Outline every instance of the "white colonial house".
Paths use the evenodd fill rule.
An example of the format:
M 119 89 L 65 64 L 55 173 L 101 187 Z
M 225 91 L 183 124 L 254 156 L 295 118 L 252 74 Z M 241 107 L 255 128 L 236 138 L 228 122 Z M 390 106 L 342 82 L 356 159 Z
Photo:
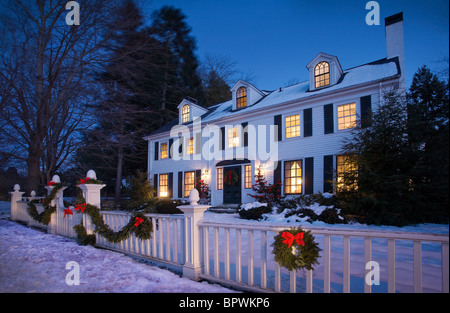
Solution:
M 403 13 L 385 18 L 386 43 L 387 57 L 369 63 L 347 69 L 342 68 L 337 56 L 319 52 L 306 66 L 309 73 L 309 80 L 301 83 L 271 91 L 261 90 L 248 82 L 240 80 L 231 88 L 232 100 L 206 108 L 200 106 L 194 99 L 186 98 L 179 105 L 179 118 L 155 131 L 145 138 L 148 142 L 148 166 L 149 178 L 157 189 L 158 196 L 176 199 L 186 199 L 198 180 L 203 179 L 211 189 L 211 206 L 250 202 L 254 199 L 249 196 L 256 174 L 260 169 L 268 182 L 281 181 L 283 195 L 309 194 L 319 192 L 333 192 L 333 181 L 349 166 L 341 155 L 343 140 L 358 123 L 364 128 L 370 121 L 371 113 L 375 111 L 383 100 L 384 92 L 398 86 L 404 92 L 405 85 L 404 70 Z

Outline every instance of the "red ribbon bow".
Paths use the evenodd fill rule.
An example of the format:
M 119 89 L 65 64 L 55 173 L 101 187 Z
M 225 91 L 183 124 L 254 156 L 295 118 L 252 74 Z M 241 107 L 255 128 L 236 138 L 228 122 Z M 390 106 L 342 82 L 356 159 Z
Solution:
M 139 217 L 137 217 L 135 218 L 136 222 L 136 223 L 133 225 L 137 227 L 138 226 L 142 223 L 143 223 L 144 219 Z
M 80 179 L 80 184 L 84 184 L 85 183 L 89 180 L 89 177 L 86 177 L 86 179 Z
M 75 210 L 81 210 L 81 213 L 85 213 L 84 212 L 86 208 L 86 203 L 81 203 L 83 204 L 76 204 L 75 206 Z
M 56 182 L 50 181 L 48 182 L 48 186 L 53 186 L 55 183 Z
M 283 238 L 285 238 L 285 240 L 283 240 L 283 243 L 288 244 L 288 247 L 292 247 L 291 246 L 294 240 L 295 239 L 298 245 L 305 246 L 305 244 L 303 240 L 303 232 L 297 233 L 294 237 L 294 235 L 288 232 L 283 232 L 281 236 Z
M 66 217 L 66 215 L 73 215 L 73 211 L 69 208 L 68 208 L 64 210 L 64 217 Z

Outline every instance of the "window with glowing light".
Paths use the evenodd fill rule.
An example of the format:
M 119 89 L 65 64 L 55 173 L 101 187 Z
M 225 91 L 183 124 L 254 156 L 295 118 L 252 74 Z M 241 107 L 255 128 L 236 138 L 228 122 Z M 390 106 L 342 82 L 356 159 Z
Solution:
M 251 169 L 251 165 L 245 165 L 244 170 L 244 188 L 249 189 L 250 189 L 252 185 L 251 182 L 252 174 Z
M 238 147 L 239 145 L 239 127 L 235 127 L 235 128 L 228 129 L 228 146 L 229 148 L 234 147 Z
M 185 172 L 184 175 L 184 197 L 189 197 L 189 194 L 191 190 L 195 188 L 195 172 Z
M 330 84 L 330 76 L 329 65 L 328 63 L 323 61 L 317 64 L 314 70 L 315 82 L 315 88 L 326 86 Z
M 338 191 L 357 189 L 358 167 L 356 161 L 355 155 L 338 155 L 336 158 L 336 187 Z
M 159 177 L 159 197 L 168 197 L 168 174 L 160 174 Z
M 338 130 L 341 130 L 348 129 L 356 127 L 356 103 L 350 103 L 348 104 L 340 105 L 337 107 L 338 113 Z
M 222 190 L 223 188 L 223 168 L 217 168 L 217 188 L 218 190 Z
M 302 160 L 297 160 L 295 161 L 288 161 L 284 163 L 284 194 L 302 194 Z
M 190 109 L 189 104 L 188 106 L 187 104 L 182 107 L 182 123 L 189 122 L 190 118 Z
M 187 154 L 193 154 L 194 152 L 194 137 L 190 137 L 188 141 L 187 150 Z
M 168 144 L 166 143 L 161 143 L 160 152 L 160 159 L 164 159 L 168 158 Z
M 291 138 L 300 136 L 300 114 L 295 114 L 297 115 L 288 116 L 285 118 L 286 138 Z
M 242 108 L 247 106 L 247 90 L 245 87 L 241 87 L 237 90 L 236 95 L 237 100 L 236 107 L 238 108 Z

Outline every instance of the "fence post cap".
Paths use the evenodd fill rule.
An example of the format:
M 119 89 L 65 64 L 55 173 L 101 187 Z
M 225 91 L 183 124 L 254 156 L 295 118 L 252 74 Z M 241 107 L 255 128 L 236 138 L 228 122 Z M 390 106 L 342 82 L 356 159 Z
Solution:
M 20 185 L 19 184 L 15 184 L 13 188 L 14 191 L 16 192 L 20 191 Z
M 91 170 L 88 171 L 86 175 L 86 177 L 90 178 L 91 179 L 95 179 L 96 181 L 97 177 L 95 171 L 91 169 Z
M 60 177 L 57 175 L 55 175 L 53 176 L 51 181 L 55 183 L 61 183 Z
M 35 197 L 36 195 L 36 193 L 33 189 L 30 194 L 31 197 Z
M 194 188 L 190 191 L 189 196 L 190 205 L 197 205 L 199 200 L 200 200 L 199 194 L 198 190 Z

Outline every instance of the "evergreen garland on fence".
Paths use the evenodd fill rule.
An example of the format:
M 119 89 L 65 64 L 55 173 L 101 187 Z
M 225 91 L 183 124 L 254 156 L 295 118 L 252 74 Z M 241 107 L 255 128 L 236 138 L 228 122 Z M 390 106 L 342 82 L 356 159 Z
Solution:
M 132 234 L 143 240 L 150 239 L 153 228 L 152 224 L 148 218 L 143 213 L 139 212 L 134 213 L 127 224 L 120 230 L 115 232 L 105 223 L 98 207 L 87 203 L 83 196 L 80 188 L 75 203 L 75 209 L 79 204 L 84 207 L 77 213 L 86 213 L 91 219 L 95 227 L 94 231 L 112 243 L 117 243 L 128 238 Z M 34 220 L 47 226 L 51 219 L 51 215 L 56 212 L 56 206 L 50 206 L 51 201 L 55 199 L 57 194 L 64 185 L 60 183 L 56 183 L 51 191 L 42 201 L 45 210 L 39 214 L 35 204 L 41 202 L 38 199 L 30 201 L 28 204 L 27 211 L 30 217 Z M 77 242 L 84 245 L 94 245 L 96 241 L 95 234 L 87 234 L 82 220 L 80 224 L 73 227 L 77 235 Z M 78 180 L 76 185 L 85 184 L 103 184 L 100 180 L 86 178 Z M 72 211 L 69 206 L 67 210 Z
M 39 213 L 38 212 L 35 204 L 41 202 L 41 200 L 37 199 L 29 201 L 28 205 L 27 210 L 28 215 L 35 221 L 45 225 L 48 225 L 51 219 L 51 215 L 56 211 L 56 206 L 50 206 L 51 201 L 53 201 L 56 197 L 56 196 L 60 189 L 65 186 L 61 183 L 53 184 L 54 188 L 51 191 L 42 201 L 44 208 L 43 212 Z
M 291 228 L 280 233 L 274 238 L 275 240 L 272 246 L 274 247 L 272 252 L 275 256 L 274 259 L 279 265 L 286 268 L 290 271 L 301 269 L 314 270 L 313 266 L 318 263 L 317 259 L 321 250 L 318 245 L 314 240 L 314 237 L 310 231 L 305 231 L 300 227 L 296 228 Z
M 96 226 L 94 231 L 106 239 L 109 243 L 118 243 L 128 238 L 133 233 L 139 238 L 143 240 L 150 239 L 153 231 L 153 227 L 151 222 L 143 213 L 137 212 L 132 215 L 128 223 L 120 230 L 116 232 L 111 229 L 104 221 L 100 213 L 100 209 L 96 206 L 89 204 L 85 204 L 86 202 L 80 188 L 76 201 L 76 205 L 81 204 L 85 205 L 84 213 L 90 216 L 92 223 Z M 96 241 L 94 233 L 89 235 L 83 225 L 83 220 L 80 224 L 73 227 L 77 235 L 77 241 L 81 244 L 85 245 L 89 244 L 93 245 Z M 102 182 L 97 180 L 89 179 L 88 184 L 102 184 Z

